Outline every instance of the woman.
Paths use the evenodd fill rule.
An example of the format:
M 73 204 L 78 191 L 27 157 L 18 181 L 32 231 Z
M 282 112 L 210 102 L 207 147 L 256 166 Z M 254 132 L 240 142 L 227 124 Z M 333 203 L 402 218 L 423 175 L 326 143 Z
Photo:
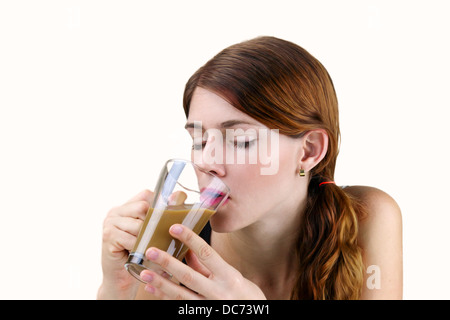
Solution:
M 223 143 L 224 151 L 249 152 L 263 136 L 254 133 L 278 130 L 279 136 L 276 147 L 278 167 L 275 174 L 261 174 L 261 169 L 267 165 L 259 161 L 255 163 L 204 162 L 203 167 L 221 178 L 231 189 L 230 199 L 211 219 L 211 232 L 202 238 L 181 225 L 173 225 L 170 230 L 172 236 L 185 243 L 189 248 L 185 264 L 154 248 L 148 249 L 146 256 L 173 275 L 172 279 L 145 270 L 140 275 L 147 285 L 140 284 L 127 273 L 123 267 L 154 194 L 146 189 L 123 205 L 112 209 L 104 222 L 102 259 L 103 281 L 98 293 L 98 298 L 203 299 L 394 299 L 402 297 L 402 227 L 400 210 L 395 201 L 385 193 L 374 188 L 357 186 L 343 188 L 333 183 L 340 136 L 337 99 L 331 79 L 322 64 L 302 48 L 290 42 L 272 37 L 260 37 L 226 48 L 197 71 L 186 84 L 183 103 L 187 119 L 186 128 L 194 140 L 192 156 L 201 158 L 218 139 L 211 139 L 204 133 L 216 128 L 224 132 L 239 132 Z M 196 130 L 196 122 L 201 124 L 201 135 Z

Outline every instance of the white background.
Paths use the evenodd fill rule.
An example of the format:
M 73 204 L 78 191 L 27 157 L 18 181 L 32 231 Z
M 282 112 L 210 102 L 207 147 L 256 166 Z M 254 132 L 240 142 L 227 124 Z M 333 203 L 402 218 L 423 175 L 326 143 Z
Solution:
M 450 299 L 449 251 L 450 235 L 449 189 L 449 88 L 450 62 L 448 1 L 283 1 L 61 1 L 16 1 L 0 1 L 0 299 L 94 299 L 101 280 L 100 257 L 102 222 L 109 209 L 122 203 L 144 188 L 152 189 L 163 161 L 174 156 L 189 157 L 190 139 L 183 129 L 185 120 L 181 104 L 184 84 L 192 73 L 220 50 L 232 44 L 261 35 L 277 36 L 303 46 L 324 64 L 333 78 L 340 102 L 342 141 L 336 176 L 337 184 L 375 186 L 391 194 L 398 202 L 403 212 L 404 242 L 404 298 L 409 299 Z

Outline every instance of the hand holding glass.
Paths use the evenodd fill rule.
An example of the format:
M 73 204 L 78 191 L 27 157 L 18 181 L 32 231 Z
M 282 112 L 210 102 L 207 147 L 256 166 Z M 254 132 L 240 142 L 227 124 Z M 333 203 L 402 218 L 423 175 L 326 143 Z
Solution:
M 229 196 L 229 189 L 222 180 L 213 174 L 202 169 L 190 161 L 177 159 L 167 161 L 161 172 L 155 191 L 154 201 L 147 213 L 145 220 L 138 235 L 136 243 L 125 265 L 126 269 L 136 278 L 140 280 L 140 272 L 147 268 L 162 274 L 162 268 L 145 259 L 145 253 L 148 248 L 153 247 L 163 250 L 180 260 L 184 258 L 188 248 L 179 241 L 172 238 L 169 233 L 169 228 L 174 224 L 183 224 L 199 234 L 211 217 Z

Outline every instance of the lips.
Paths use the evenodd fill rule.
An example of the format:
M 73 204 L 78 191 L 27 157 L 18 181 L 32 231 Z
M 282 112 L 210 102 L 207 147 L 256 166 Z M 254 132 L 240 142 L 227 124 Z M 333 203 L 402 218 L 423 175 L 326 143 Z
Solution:
M 200 199 L 206 207 L 216 207 L 223 201 L 224 201 L 224 205 L 229 199 L 225 193 L 222 192 L 222 191 L 210 188 L 203 188 L 199 191 L 201 192 L 200 197 Z

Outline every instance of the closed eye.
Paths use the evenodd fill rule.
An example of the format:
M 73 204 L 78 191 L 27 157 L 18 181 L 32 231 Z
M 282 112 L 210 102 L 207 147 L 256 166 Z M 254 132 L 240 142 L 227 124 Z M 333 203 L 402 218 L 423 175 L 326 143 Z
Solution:
M 200 143 L 193 143 L 192 148 L 192 150 L 197 150 L 195 151 L 201 150 L 205 147 L 206 143 L 207 142 L 204 142 Z
M 256 138 L 255 140 L 247 141 L 234 141 L 233 144 L 235 148 L 242 149 L 247 149 L 254 145 L 256 141 Z

